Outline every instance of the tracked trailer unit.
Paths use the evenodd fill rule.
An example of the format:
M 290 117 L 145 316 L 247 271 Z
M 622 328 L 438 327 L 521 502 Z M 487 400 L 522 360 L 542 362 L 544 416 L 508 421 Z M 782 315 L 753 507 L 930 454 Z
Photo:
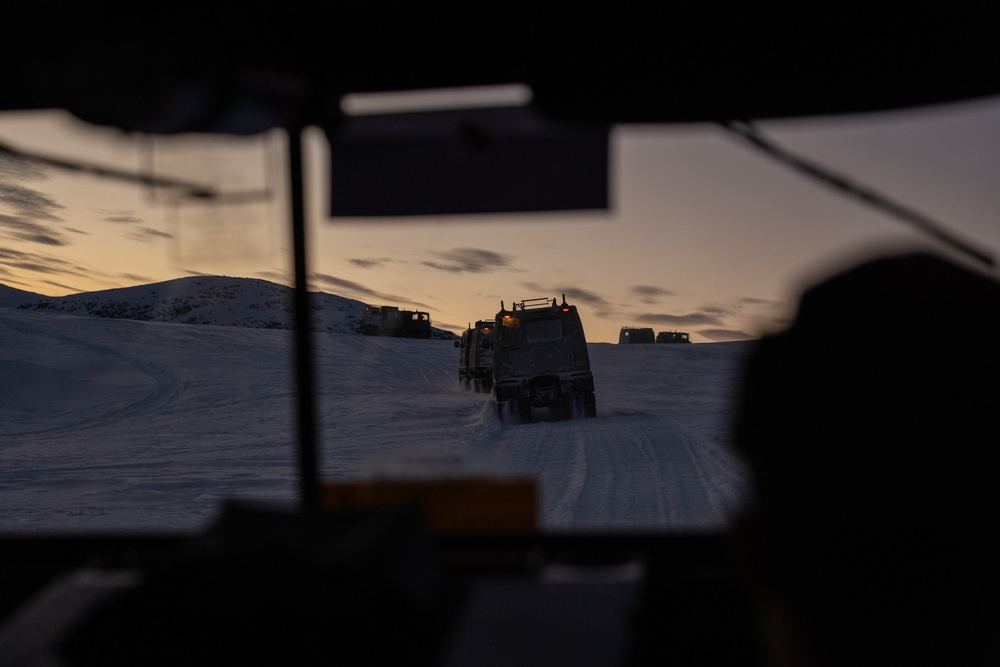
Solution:
M 465 389 L 473 389 L 477 392 L 488 393 L 492 390 L 493 382 L 493 337 L 495 325 L 494 320 L 490 319 L 477 320 L 474 326 L 470 326 L 462 335 L 461 340 L 454 343 L 460 349 L 459 360 L 459 383 Z

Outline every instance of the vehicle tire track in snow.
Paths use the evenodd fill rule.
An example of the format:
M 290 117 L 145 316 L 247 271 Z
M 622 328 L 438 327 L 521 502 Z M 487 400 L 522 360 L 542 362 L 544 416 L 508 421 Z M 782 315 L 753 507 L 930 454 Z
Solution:
M 33 337 L 36 341 L 40 338 L 47 338 L 59 344 L 64 344 L 88 354 L 94 360 L 111 358 L 123 362 L 127 366 L 152 381 L 152 390 L 135 400 L 130 399 L 110 409 L 106 408 L 97 412 L 89 412 L 85 415 L 71 415 L 63 422 L 46 428 L 26 430 L 8 433 L 0 433 L 0 437 L 11 437 L 69 432 L 90 428 L 144 415 L 157 411 L 173 402 L 183 392 L 184 384 L 180 378 L 160 366 L 146 362 L 108 346 L 61 333 L 55 333 L 51 327 L 36 327 L 25 323 L 9 320 L 4 324 L 8 328 Z M 107 406 L 106 402 L 98 401 L 96 405 Z
M 546 523 L 559 525 L 572 523 L 584 489 L 587 483 L 588 455 L 586 443 L 579 441 L 572 443 L 572 455 L 566 458 L 569 463 L 565 487 L 548 502 L 544 514 Z
M 743 501 L 747 489 L 746 474 L 737 457 L 714 437 L 708 440 L 681 424 L 667 424 L 642 416 L 613 415 L 587 419 L 502 426 L 496 442 L 506 460 L 505 473 L 512 476 L 530 476 L 540 481 L 542 525 L 550 529 L 604 527 L 611 525 L 633 529 L 694 528 L 716 528 L 724 525 Z
M 727 452 L 718 446 L 705 442 L 700 443 L 685 428 L 678 428 L 679 438 L 689 455 L 702 486 L 706 492 L 709 505 L 720 524 L 727 522 L 734 511 L 744 503 L 746 498 L 746 473 L 735 454 Z
M 637 429 L 638 440 L 636 441 L 645 464 L 644 469 L 651 470 L 657 470 L 659 467 L 655 449 L 646 431 Z M 664 500 L 663 483 L 663 479 L 658 475 L 656 476 L 655 491 L 656 511 L 655 516 L 663 520 L 667 523 L 671 523 L 673 518 L 669 511 L 669 507 Z
M 660 527 L 671 524 L 672 488 L 662 474 L 664 464 L 657 452 L 657 446 L 646 431 L 649 425 L 640 420 L 613 417 L 528 424 L 506 427 L 500 440 L 507 456 L 507 475 L 530 476 L 540 480 L 542 500 L 542 523 L 549 528 L 605 526 Z

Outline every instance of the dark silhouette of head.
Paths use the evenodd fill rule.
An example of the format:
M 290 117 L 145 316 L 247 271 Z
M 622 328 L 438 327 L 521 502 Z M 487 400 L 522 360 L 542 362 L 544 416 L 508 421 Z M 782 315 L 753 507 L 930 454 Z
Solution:
M 746 366 L 735 432 L 737 444 L 752 470 L 757 500 L 740 526 L 741 543 L 762 598 L 766 631 L 790 664 L 981 664 L 1000 664 L 1000 523 L 1000 437 L 1000 282 L 927 253 L 872 260 L 827 280 L 803 293 L 796 319 L 786 331 L 762 338 Z

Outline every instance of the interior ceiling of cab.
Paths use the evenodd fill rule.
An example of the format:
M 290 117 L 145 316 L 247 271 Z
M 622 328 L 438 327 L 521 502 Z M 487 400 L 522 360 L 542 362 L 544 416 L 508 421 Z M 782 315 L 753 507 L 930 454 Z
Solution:
M 319 10 L 314 4 L 291 0 L 273 5 L 177 2 L 127 13 L 104 11 L 99 4 L 80 3 L 55 9 L 41 2 L 6 8 L 0 56 L 5 72 L 0 92 L 0 110 L 63 108 L 85 121 L 128 131 L 163 134 L 190 132 L 252 134 L 277 127 L 334 126 L 341 120 L 340 99 L 346 93 L 521 83 L 531 87 L 535 109 L 552 120 L 609 123 L 655 123 L 742 120 L 872 111 L 961 100 L 1000 93 L 1000 78 L 995 76 L 993 22 L 932 3 L 910 3 L 903 12 L 886 9 L 845 10 L 841 4 L 814 3 L 797 11 L 772 12 L 753 4 L 737 11 L 705 3 L 647 13 L 613 2 L 585 12 L 546 13 L 514 3 L 490 5 L 489 10 L 430 10 L 417 4 L 331 3 Z

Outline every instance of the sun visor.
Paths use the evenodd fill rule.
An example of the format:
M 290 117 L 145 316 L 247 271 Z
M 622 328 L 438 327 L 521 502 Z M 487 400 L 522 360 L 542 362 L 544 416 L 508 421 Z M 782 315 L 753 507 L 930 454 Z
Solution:
M 445 110 L 348 116 L 326 134 L 330 142 L 330 208 L 332 217 L 409 216 L 578 210 L 604 210 L 608 208 L 609 126 L 603 125 L 564 123 L 549 120 L 529 106 Z

